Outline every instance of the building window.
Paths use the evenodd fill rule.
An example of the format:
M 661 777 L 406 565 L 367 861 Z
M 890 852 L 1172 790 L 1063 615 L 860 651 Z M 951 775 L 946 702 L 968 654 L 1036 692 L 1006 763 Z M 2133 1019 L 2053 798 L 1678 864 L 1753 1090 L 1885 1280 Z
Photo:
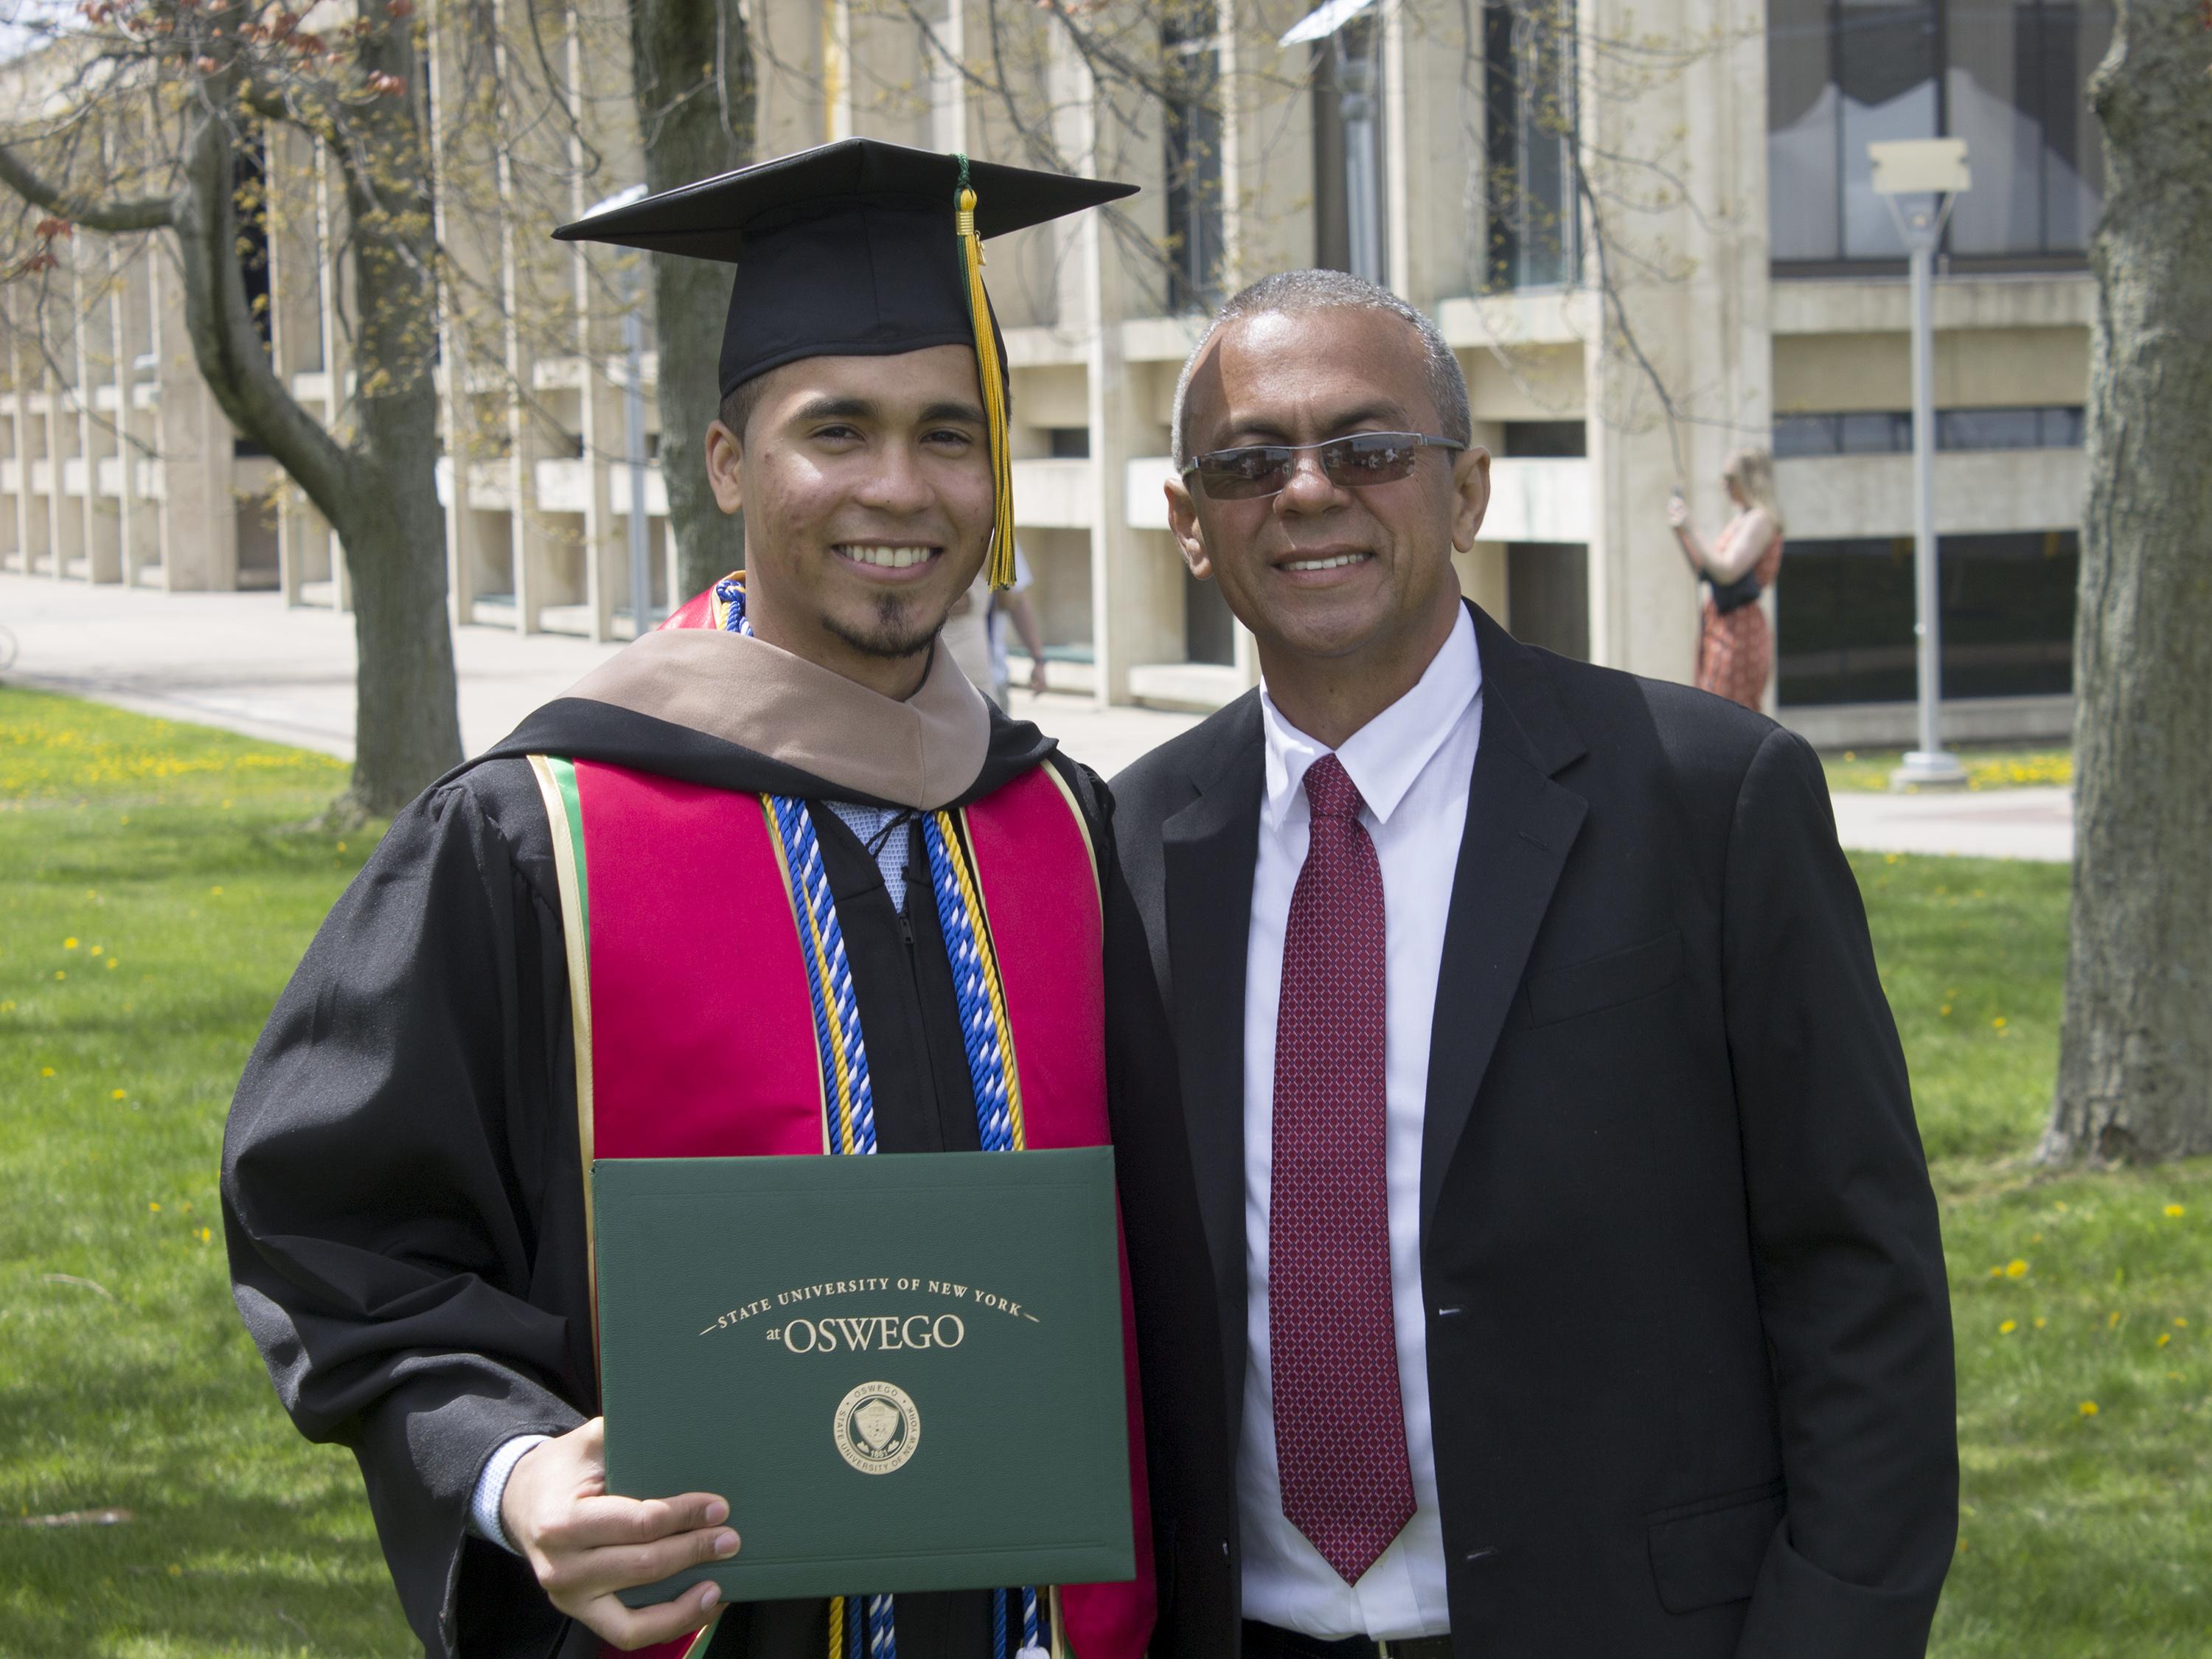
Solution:
M 1235 619 L 1217 582 L 1196 578 L 1185 568 L 1183 574 L 1185 593 L 1185 660 L 1196 664 L 1233 665 L 1235 659 Z
M 1502 456 L 1510 459 L 1581 458 L 1587 456 L 1587 428 L 1581 419 L 1504 422 L 1502 436 Z
M 1054 459 L 1087 459 L 1091 454 L 1091 433 L 1088 427 L 1054 427 L 1047 429 L 1049 455 Z
M 1534 4 L 1490 5 L 1484 9 L 1485 167 L 1488 210 L 1487 285 L 1492 291 L 1569 284 L 1579 272 L 1577 217 L 1573 149 L 1577 131 L 1575 9 L 1565 0 L 1535 0 Z
M 1902 259 L 1905 252 L 1886 204 L 1872 191 L 1869 143 L 1944 136 L 1966 138 L 1974 187 L 1957 198 L 1943 250 L 1955 262 L 1995 265 L 2074 261 L 2084 252 L 2097 216 L 2103 160 L 2095 123 L 2086 106 L 2086 82 L 2112 37 L 2112 8 L 2107 0 L 1769 0 L 1769 201 L 1772 258 L 1782 268 Z
M 273 328 L 270 234 L 267 139 L 265 131 L 255 130 L 246 133 L 234 150 L 233 177 L 237 213 L 236 253 L 248 310 L 265 354 L 272 349 Z
M 1936 447 L 1942 451 L 1966 452 L 2026 449 L 2081 448 L 2084 441 L 2084 410 L 2079 405 L 1940 410 L 1936 414 Z
M 1790 707 L 1911 701 L 1917 694 L 1911 538 L 1898 538 L 1790 542 L 1776 590 L 1779 637 L 1778 660 L 1780 702 Z M 2075 531 L 1943 536 L 1938 544 L 1943 697 L 1960 698 L 2057 694 L 2069 692 L 2078 540 Z
M 1314 147 L 1316 265 L 1353 273 L 1379 283 L 1385 280 L 1384 173 L 1382 153 L 1382 30 L 1371 12 L 1354 16 L 1314 46 L 1312 76 Z
M 1222 142 L 1218 52 L 1214 10 L 1208 3 L 1188 3 L 1172 9 L 1159 26 L 1167 94 L 1164 124 L 1166 233 L 1170 311 L 1207 310 L 1219 302 L 1224 237 Z
M 1588 549 L 1582 544 L 1510 543 L 1507 546 L 1507 618 L 1510 630 L 1516 639 L 1578 660 L 1588 660 L 1589 654 Z
M 2081 406 L 2063 405 L 1938 410 L 1936 414 L 1936 448 L 1948 453 L 2079 448 L 2083 443 L 2084 412 Z M 1912 448 L 1912 417 L 1910 411 L 1778 414 L 1772 423 L 1772 453 L 1777 459 L 1910 453 Z

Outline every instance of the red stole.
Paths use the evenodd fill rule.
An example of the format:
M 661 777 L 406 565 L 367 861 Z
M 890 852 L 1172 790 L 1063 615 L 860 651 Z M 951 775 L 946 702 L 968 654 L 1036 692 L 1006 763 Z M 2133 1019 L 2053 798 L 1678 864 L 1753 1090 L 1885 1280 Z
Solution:
M 793 1155 L 827 1152 L 823 1090 L 805 966 L 779 843 L 763 799 L 599 763 L 538 762 L 562 870 L 576 1030 L 580 1139 L 585 1170 L 595 1158 Z M 1096 861 L 1084 820 L 1059 775 L 1039 765 L 962 811 L 1004 985 L 1030 1146 L 1044 1149 L 1107 1145 L 1103 929 Z M 1156 1609 L 1133 1323 L 1124 1258 L 1121 1300 L 1137 1579 L 1128 1583 L 1062 1587 L 1059 1596 L 1063 1629 L 1075 1659 L 1141 1659 Z

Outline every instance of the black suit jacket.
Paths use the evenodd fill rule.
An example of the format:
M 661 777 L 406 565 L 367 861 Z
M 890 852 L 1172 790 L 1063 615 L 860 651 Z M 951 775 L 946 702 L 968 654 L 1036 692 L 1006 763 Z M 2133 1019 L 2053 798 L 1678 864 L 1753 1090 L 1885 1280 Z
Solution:
M 1705 693 L 1569 661 L 1521 644 L 1474 609 L 1483 678 L 1479 745 L 1444 942 L 1429 1072 L 1421 1187 L 1422 1257 L 1433 1430 L 1455 1650 L 1466 1659 L 1881 1659 L 1922 1653 L 1954 1540 L 1957 1486 L 1952 1344 L 1938 1227 L 1901 1054 L 1816 758 L 1800 738 Z M 1186 1395 L 1155 1480 L 1165 1603 L 1154 1654 L 1220 1659 L 1238 1650 L 1235 1476 L 1246 1352 L 1243 1046 L 1245 954 L 1262 790 L 1262 726 L 1255 693 L 1140 761 L 1114 782 L 1117 842 L 1175 1028 L 1188 1165 L 1206 1237 L 1167 1328 L 1140 1314 L 1147 1373 L 1176 1375 Z

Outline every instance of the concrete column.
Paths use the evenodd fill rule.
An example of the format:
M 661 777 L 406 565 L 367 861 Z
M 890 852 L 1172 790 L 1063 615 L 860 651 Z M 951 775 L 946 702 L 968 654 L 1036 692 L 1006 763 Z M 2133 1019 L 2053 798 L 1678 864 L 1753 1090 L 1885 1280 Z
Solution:
M 15 325 L 12 297 L 0 293 L 0 321 L 6 325 L 6 371 L 4 383 L 0 385 L 0 416 L 5 418 L 8 434 L 7 463 L 13 467 L 14 486 L 4 506 L 10 544 L 5 550 L 15 557 L 15 568 L 27 574 L 30 568 L 30 527 L 28 519 L 30 488 L 30 449 L 24 392 L 25 362 L 21 333 Z
M 1725 452 L 1742 443 L 1766 443 L 1772 417 L 1766 233 L 1763 0 L 1718 0 L 1709 48 L 1678 76 L 1654 79 L 1632 97 L 1601 95 L 1585 62 L 1582 118 L 1588 148 L 1662 161 L 1677 168 L 1698 209 L 1653 216 L 1610 213 L 1608 228 L 1670 270 L 1655 277 L 1616 258 L 1613 265 L 1635 340 L 1680 411 L 1671 434 L 1648 372 L 1620 338 L 1586 355 L 1593 532 L 1589 552 L 1591 646 L 1595 660 L 1642 673 L 1686 680 L 1694 670 L 1697 592 L 1664 520 L 1669 489 L 1681 482 L 1700 524 L 1711 528 L 1722 511 L 1717 477 Z M 1606 38 L 1626 37 L 1636 27 L 1624 0 L 1584 0 L 1585 32 Z M 1638 177 L 1589 161 L 1602 201 L 1609 185 L 1626 195 Z
M 198 372 L 183 320 L 181 290 L 173 282 L 159 284 L 155 373 L 157 389 L 157 447 L 161 459 L 163 586 L 173 592 L 227 589 L 234 586 L 236 551 L 236 503 L 233 490 L 234 432 Z
M 103 361 L 112 336 L 112 300 L 106 278 L 112 245 L 102 237 L 92 282 L 87 283 L 86 264 L 94 257 L 88 248 L 72 261 L 76 396 L 76 441 L 81 462 L 82 492 L 78 506 L 84 558 L 83 579 L 89 583 L 113 582 L 120 575 L 117 514 L 106 507 L 101 490 L 101 463 L 112 452 L 112 429 L 106 404 L 112 385 L 111 367 Z

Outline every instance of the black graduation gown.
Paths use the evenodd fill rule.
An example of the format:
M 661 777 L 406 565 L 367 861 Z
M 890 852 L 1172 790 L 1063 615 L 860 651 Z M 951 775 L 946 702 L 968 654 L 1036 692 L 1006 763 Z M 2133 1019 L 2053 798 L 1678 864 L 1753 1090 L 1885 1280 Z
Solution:
M 345 1443 L 358 1457 L 383 1547 L 409 1620 L 430 1654 L 595 1656 L 598 1639 L 554 1611 L 521 1559 L 467 1532 L 468 1498 L 487 1456 L 514 1434 L 566 1432 L 596 1411 L 565 956 L 551 840 L 528 753 L 597 759 L 716 786 L 808 798 L 842 927 L 871 1060 L 879 1146 L 887 1152 L 975 1149 L 980 1144 L 951 975 L 916 836 L 906 915 L 895 911 L 872 857 L 821 799 L 855 797 L 774 759 L 678 725 L 603 703 L 564 698 L 540 709 L 508 740 L 432 787 L 402 813 L 325 922 L 275 1009 L 243 1075 L 226 1133 L 222 1191 L 236 1300 L 289 1414 L 309 1439 Z M 1041 763 L 1061 771 L 1088 817 L 1108 893 L 1109 1073 L 1115 1115 L 1176 1110 L 1172 1061 L 1139 924 L 1113 856 L 1104 787 L 1028 725 L 994 716 L 987 759 L 963 804 Z M 732 1605 L 710 1651 L 755 1659 L 820 1659 L 827 1636 L 825 1603 Z M 987 1649 L 987 1595 L 901 1596 L 901 1659 L 979 1659 Z M 1123 1174 L 1124 1213 L 1162 1206 L 1145 1191 L 1142 1154 Z M 1194 1195 L 1185 1220 L 1157 1237 L 1196 1238 Z M 1166 1252 L 1137 1281 L 1176 1273 Z M 1181 1212 L 1188 1176 L 1170 1182 Z

